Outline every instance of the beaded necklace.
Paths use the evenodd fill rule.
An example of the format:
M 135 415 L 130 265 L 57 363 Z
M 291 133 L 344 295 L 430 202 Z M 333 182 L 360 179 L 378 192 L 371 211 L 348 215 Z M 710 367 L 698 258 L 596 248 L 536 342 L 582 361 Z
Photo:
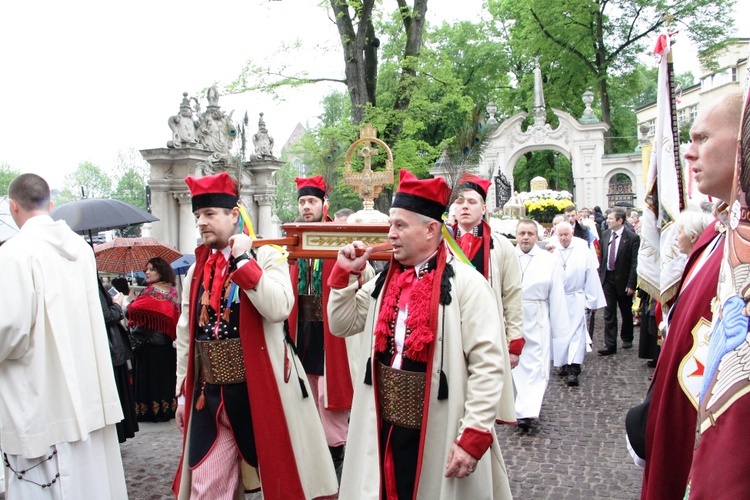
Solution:
M 49 482 L 45 483 L 38 483 L 25 477 L 24 474 L 45 463 L 53 459 L 57 454 L 57 450 L 53 450 L 51 454 L 38 462 L 38 463 L 27 469 L 16 471 L 10 464 L 7 454 L 3 454 L 5 466 L 20 480 L 35 484 L 43 489 L 48 488 L 55 484 L 60 475 L 59 470 Z

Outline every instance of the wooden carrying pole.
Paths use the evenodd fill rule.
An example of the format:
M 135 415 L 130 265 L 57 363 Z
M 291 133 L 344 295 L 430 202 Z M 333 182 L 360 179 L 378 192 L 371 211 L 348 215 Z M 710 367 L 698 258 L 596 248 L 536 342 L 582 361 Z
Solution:
M 285 246 L 289 254 L 289 259 L 310 258 L 336 259 L 340 248 L 354 241 L 362 241 L 367 247 L 374 247 L 375 252 L 371 255 L 370 260 L 390 260 L 391 255 L 388 237 L 389 224 L 351 224 L 329 223 L 288 223 L 281 226 L 286 233 L 287 237 L 271 239 L 259 239 L 252 241 L 255 247 L 271 244 Z

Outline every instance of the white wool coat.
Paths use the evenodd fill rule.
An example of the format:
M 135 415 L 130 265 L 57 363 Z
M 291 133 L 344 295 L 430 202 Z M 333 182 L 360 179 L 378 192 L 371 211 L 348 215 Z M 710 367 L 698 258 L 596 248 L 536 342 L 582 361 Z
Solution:
M 503 373 L 506 361 L 500 338 L 502 327 L 495 298 L 486 279 L 472 268 L 449 256 L 447 266 L 453 266 L 456 277 L 452 278 L 451 305 L 439 307 L 439 319 L 430 380 L 430 399 L 425 408 L 428 415 L 422 452 L 417 498 L 426 500 L 449 499 L 502 499 L 511 498 L 507 474 L 494 428 L 497 407 L 503 387 Z M 380 500 L 379 449 L 374 386 L 363 383 L 362 376 L 355 380 L 354 397 L 340 493 L 341 500 Z M 352 275 L 346 288 L 338 289 L 332 288 L 328 308 L 331 333 L 343 337 L 363 332 L 370 346 L 376 319 L 385 290 L 381 291 L 377 301 L 371 297 L 375 279 L 358 288 L 357 276 Z M 491 446 L 480 459 L 473 474 L 462 479 L 444 477 L 449 450 L 467 428 L 490 431 L 492 438 Z M 437 400 L 441 351 L 450 394 L 446 400 Z M 367 356 L 373 356 L 371 346 Z

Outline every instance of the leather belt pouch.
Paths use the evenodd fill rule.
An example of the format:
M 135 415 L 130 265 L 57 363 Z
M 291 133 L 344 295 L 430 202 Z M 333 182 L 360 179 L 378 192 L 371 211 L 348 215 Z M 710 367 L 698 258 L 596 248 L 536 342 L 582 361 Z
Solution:
M 426 377 L 426 373 L 400 370 L 389 367 L 378 361 L 377 365 L 379 405 L 382 419 L 390 424 L 413 429 L 420 429 L 422 424 Z
M 323 315 L 322 298 L 321 296 L 307 295 L 298 295 L 298 308 L 300 321 L 323 321 Z
M 245 370 L 241 343 L 240 338 L 224 340 L 200 340 L 196 341 L 198 354 L 201 365 L 201 374 L 204 381 L 211 384 L 224 385 L 245 382 Z

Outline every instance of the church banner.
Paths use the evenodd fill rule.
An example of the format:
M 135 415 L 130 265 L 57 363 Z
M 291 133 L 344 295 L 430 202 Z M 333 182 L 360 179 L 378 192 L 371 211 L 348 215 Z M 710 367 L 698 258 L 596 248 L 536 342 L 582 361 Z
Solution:
M 700 427 L 702 431 L 708 429 L 735 402 L 750 392 L 750 177 L 750 79 L 746 78 L 743 112 L 738 137 L 734 179 L 729 208 L 729 220 L 724 257 L 719 283 L 719 298 L 721 309 L 709 341 L 708 357 L 705 369 L 700 399 Z
M 645 208 L 641 222 L 641 245 L 638 256 L 638 265 L 639 287 L 663 303 L 674 297 L 685 264 L 686 256 L 680 253 L 677 246 L 677 229 L 676 218 L 685 205 L 683 183 L 679 152 L 674 94 L 674 77 L 670 53 L 670 41 L 668 35 L 664 34 L 659 37 L 654 52 L 661 55 L 658 71 L 657 112 L 654 142 L 648 171 L 646 187 Z

